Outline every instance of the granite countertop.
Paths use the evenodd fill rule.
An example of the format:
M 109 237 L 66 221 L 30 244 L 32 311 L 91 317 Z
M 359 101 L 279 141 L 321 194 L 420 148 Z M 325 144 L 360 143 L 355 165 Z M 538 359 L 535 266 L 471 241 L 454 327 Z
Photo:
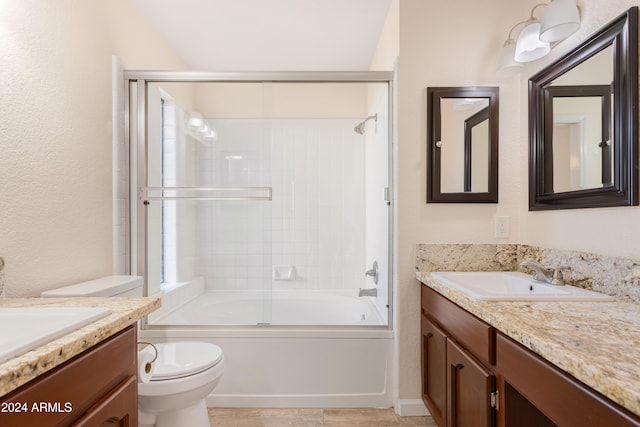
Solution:
M 420 281 L 550 362 L 640 417 L 640 328 L 640 304 L 620 301 L 606 302 L 490 302 L 476 300 L 431 278 L 428 273 L 416 272 L 416 278 Z
M 160 298 L 111 298 L 102 297 L 80 298 L 72 298 L 16 298 L 0 299 L 0 307 L 75 306 L 101 306 L 110 308 L 112 312 L 104 317 L 24 354 L 0 364 L 0 397 L 42 374 L 52 369 L 130 325 L 160 307 Z

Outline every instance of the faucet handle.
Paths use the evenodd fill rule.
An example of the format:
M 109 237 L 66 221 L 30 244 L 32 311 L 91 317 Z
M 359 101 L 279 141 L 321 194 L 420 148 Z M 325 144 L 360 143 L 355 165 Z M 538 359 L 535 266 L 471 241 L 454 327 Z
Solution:
M 565 285 L 563 271 L 566 268 L 560 267 L 559 266 L 554 269 L 552 279 L 550 283 L 553 285 Z

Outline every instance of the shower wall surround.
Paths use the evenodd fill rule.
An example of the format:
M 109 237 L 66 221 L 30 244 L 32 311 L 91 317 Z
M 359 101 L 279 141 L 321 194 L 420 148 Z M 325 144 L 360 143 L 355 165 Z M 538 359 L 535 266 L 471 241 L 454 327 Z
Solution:
M 517 244 L 416 244 L 416 271 L 426 272 L 435 271 L 518 271 L 518 263 L 528 259 L 534 259 L 549 267 L 561 267 L 566 268 L 564 275 L 567 284 L 593 290 L 630 301 L 640 302 L 640 260 L 617 257 L 610 257 L 584 252 L 544 248 Z
M 195 171 L 197 183 L 206 186 L 243 187 L 272 186 L 272 201 L 233 201 L 215 202 L 197 208 L 199 268 L 205 279 L 206 288 L 212 290 L 280 289 L 326 290 L 349 289 L 363 285 L 365 266 L 365 149 L 363 137 L 352 131 L 356 120 L 346 119 L 292 120 L 211 120 L 218 133 L 218 142 L 197 145 Z M 292 275 L 274 274 L 273 267 Z

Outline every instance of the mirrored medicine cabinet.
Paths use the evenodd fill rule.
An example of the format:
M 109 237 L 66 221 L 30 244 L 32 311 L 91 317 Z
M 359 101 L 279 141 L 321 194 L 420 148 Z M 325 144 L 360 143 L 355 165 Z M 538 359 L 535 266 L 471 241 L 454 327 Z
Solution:
M 529 210 L 540 210 L 638 205 L 638 9 L 634 7 L 601 29 L 563 57 L 529 79 Z
M 498 97 L 499 91 L 497 87 L 428 87 L 427 92 L 427 125 L 428 131 L 427 162 L 427 203 L 498 203 Z

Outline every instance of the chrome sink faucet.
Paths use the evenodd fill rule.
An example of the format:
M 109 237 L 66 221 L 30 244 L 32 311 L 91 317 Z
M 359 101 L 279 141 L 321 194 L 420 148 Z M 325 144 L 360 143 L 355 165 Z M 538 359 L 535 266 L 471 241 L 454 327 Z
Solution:
M 564 285 L 563 275 L 560 266 L 554 269 L 550 269 L 545 267 L 536 260 L 531 259 L 521 262 L 519 265 L 520 268 L 528 268 L 534 271 L 533 280 L 539 281 L 547 283 L 554 285 Z

